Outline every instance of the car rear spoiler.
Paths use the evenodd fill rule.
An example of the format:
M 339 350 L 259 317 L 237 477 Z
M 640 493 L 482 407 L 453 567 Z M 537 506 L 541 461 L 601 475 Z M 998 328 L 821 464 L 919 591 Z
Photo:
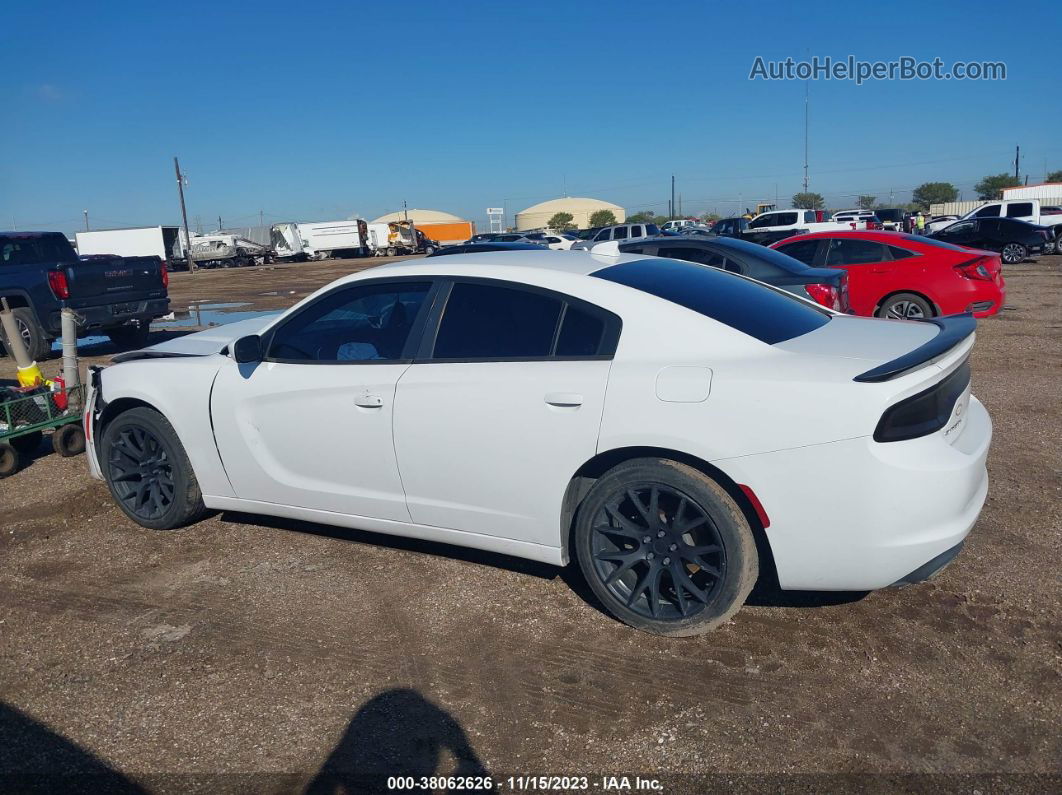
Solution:
M 889 380 L 913 369 L 945 353 L 975 332 L 976 321 L 971 313 L 962 314 L 936 318 L 930 318 L 919 321 L 935 324 L 940 330 L 937 335 L 925 343 L 902 356 L 878 366 L 856 376 L 853 380 L 857 382 L 880 382 Z

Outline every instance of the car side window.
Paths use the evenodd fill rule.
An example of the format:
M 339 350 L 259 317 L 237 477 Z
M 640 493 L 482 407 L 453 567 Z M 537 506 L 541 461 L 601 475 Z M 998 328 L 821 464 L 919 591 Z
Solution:
M 413 326 L 431 286 L 429 282 L 401 282 L 342 287 L 316 301 L 281 324 L 270 338 L 267 358 L 276 361 L 300 363 L 381 362 L 400 360 Z
M 431 357 L 437 360 L 510 360 L 607 355 L 614 353 L 620 325 L 619 318 L 606 310 L 557 294 L 497 283 L 458 282 L 453 285 L 442 314 Z
M 1000 204 L 989 204 L 977 211 L 973 217 L 979 218 L 994 217 L 998 217 L 1000 213 Z
M 835 238 L 829 240 L 825 264 L 829 266 L 866 264 L 882 262 L 885 258 L 884 245 L 874 242 L 850 238 Z
M 776 250 L 796 259 L 809 266 L 813 265 L 818 247 L 818 240 L 804 240 L 778 246 Z
M 771 213 L 762 215 L 749 223 L 748 228 L 761 228 L 778 225 L 782 225 L 782 222 L 779 220 L 780 214 Z
M 628 227 L 623 227 L 616 227 L 613 231 L 613 239 L 619 240 L 620 239 L 628 239 Z
M 630 226 L 630 237 L 634 238 L 643 236 L 643 230 L 641 225 Z
M 915 253 L 895 246 L 887 246 L 893 260 L 900 260 L 909 258 L 915 256 Z
M 596 241 L 602 241 L 610 239 L 611 229 L 604 229 L 597 234 L 594 239 Z
M 1006 216 L 1013 218 L 1021 218 L 1033 215 L 1033 206 L 1031 202 L 1023 202 L 1021 203 L 1014 203 L 1007 205 Z
M 976 226 L 976 222 L 969 220 L 957 222 L 945 228 L 944 232 L 949 235 L 963 234 L 973 232 Z

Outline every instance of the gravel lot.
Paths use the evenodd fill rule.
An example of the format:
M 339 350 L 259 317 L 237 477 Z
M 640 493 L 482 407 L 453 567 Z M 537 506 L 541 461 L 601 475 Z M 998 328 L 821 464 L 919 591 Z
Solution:
M 661 776 L 665 792 L 698 791 L 707 786 L 823 788 L 1039 790 L 1058 787 L 1062 771 L 1059 552 L 1062 547 L 1062 257 L 1051 256 L 1006 269 L 1010 307 L 982 324 L 973 357 L 974 387 L 995 421 L 989 500 L 960 558 L 931 584 L 868 594 L 781 594 L 760 590 L 734 621 L 707 637 L 668 640 L 632 631 L 599 611 L 577 573 L 469 550 L 226 512 L 178 532 L 154 533 L 131 524 L 86 472 L 84 459 L 53 456 L 47 440 L 30 466 L 0 484 L 0 789 L 43 784 L 37 773 L 80 773 L 82 787 L 267 791 L 372 789 L 364 771 L 405 774 L 589 774 L 589 789 L 603 789 L 603 774 Z M 198 301 L 250 303 L 246 309 L 280 309 L 365 262 L 352 260 L 173 275 L 170 292 L 176 309 Z M 114 349 L 104 343 L 84 349 L 85 363 L 106 361 Z M 12 361 L 0 358 L 0 380 L 13 376 Z M 888 781 L 855 778 L 868 772 L 893 776 Z

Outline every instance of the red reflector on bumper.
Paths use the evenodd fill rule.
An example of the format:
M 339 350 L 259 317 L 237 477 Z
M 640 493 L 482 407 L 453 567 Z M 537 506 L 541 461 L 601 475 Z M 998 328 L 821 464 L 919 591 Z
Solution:
M 770 527 L 770 520 L 762 504 L 757 496 L 749 486 L 742 484 L 737 484 L 748 499 L 756 513 L 764 529 Z

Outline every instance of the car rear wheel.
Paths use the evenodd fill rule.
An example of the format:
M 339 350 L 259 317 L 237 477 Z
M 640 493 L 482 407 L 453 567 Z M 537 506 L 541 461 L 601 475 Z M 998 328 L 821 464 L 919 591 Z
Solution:
M 1003 246 L 1001 253 L 1001 257 L 1004 263 L 1009 264 L 1017 264 L 1025 260 L 1028 255 L 1028 249 L 1023 245 L 1019 243 L 1009 243 Z
M 610 613 L 635 628 L 659 635 L 688 636 L 706 632 L 723 623 L 739 610 L 758 578 L 758 555 L 751 529 L 741 509 L 721 486 L 692 467 L 665 459 L 638 459 L 616 466 L 597 481 L 578 509 L 575 530 L 575 552 L 583 573 L 593 591 Z
M 5 478 L 17 472 L 21 465 L 21 455 L 17 448 L 8 443 L 0 443 L 0 479 Z
M 153 529 L 168 530 L 193 522 L 205 513 L 201 492 L 185 450 L 169 422 L 159 413 L 147 407 L 137 407 L 124 412 L 108 423 L 103 430 L 100 446 L 100 458 L 104 475 L 112 495 L 124 513 L 140 525 Z
M 893 319 L 919 319 L 931 317 L 935 314 L 929 302 L 920 296 L 909 293 L 901 293 L 888 297 L 878 309 L 877 317 Z

